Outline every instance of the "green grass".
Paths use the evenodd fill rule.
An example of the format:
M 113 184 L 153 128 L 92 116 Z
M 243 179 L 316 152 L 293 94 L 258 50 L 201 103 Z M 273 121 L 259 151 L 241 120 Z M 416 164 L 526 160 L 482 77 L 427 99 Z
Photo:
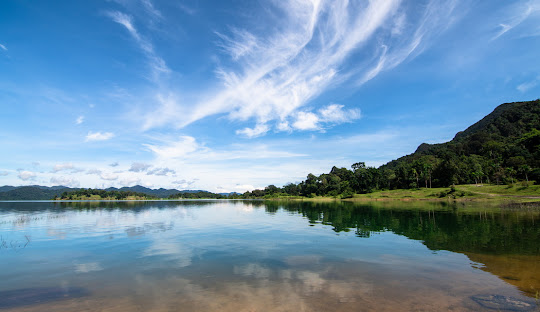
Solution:
M 429 199 L 446 198 L 445 194 L 452 190 L 449 188 L 421 188 L 419 189 L 400 189 L 394 190 L 376 191 L 372 193 L 364 194 L 356 194 L 353 199 Z M 475 196 L 473 194 L 469 194 L 469 197 Z
M 486 194 L 498 196 L 515 196 L 536 197 L 540 197 L 540 185 L 532 185 L 532 183 L 527 183 L 520 182 L 509 185 L 478 185 L 478 186 L 474 184 L 470 185 L 460 185 L 455 187 L 458 189 L 479 194 Z
M 352 201 L 361 200 L 458 200 L 469 201 L 473 200 L 488 201 L 506 201 L 527 202 L 540 200 L 540 185 L 534 185 L 520 182 L 512 185 L 457 185 L 453 188 L 432 188 L 404 189 L 377 191 L 366 194 L 357 194 L 353 197 Z

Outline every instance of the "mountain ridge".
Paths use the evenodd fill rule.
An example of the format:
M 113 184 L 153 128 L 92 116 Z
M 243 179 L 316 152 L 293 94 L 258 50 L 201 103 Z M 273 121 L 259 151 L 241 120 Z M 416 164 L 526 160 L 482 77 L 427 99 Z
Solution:
M 70 192 L 79 190 L 84 188 L 75 188 L 63 186 L 42 186 L 38 185 L 20 186 L 12 186 L 6 185 L 0 187 L 0 200 L 49 200 L 66 192 Z M 103 189 L 107 191 L 128 191 L 142 193 L 160 198 L 167 198 L 171 195 L 182 193 L 195 193 L 203 191 L 201 190 L 188 190 L 166 189 L 162 188 L 156 189 L 152 189 L 139 185 L 129 187 L 124 187 L 118 188 L 112 187 Z

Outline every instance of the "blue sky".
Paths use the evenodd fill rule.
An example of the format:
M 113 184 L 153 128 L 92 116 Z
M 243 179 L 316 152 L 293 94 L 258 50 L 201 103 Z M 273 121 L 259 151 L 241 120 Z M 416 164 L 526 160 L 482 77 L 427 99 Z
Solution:
M 466 0 L 372 1 L 302 0 L 220 1 L 111 0 L 107 1 L 24 1 L 8 0 L 0 2 L 0 185 L 63 185 L 75 187 L 98 187 L 143 185 L 154 188 L 204 189 L 216 192 L 242 191 L 303 180 L 307 174 L 328 172 L 333 165 L 347 167 L 360 160 L 375 167 L 414 151 L 419 144 L 445 142 L 502 103 L 540 98 L 540 1 L 470 1 Z

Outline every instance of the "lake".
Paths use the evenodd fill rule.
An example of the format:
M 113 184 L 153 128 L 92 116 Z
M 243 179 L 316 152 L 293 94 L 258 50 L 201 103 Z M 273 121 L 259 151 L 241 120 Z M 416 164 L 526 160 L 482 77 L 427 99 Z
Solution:
M 199 201 L 84 202 L 0 202 L 0 309 L 4 311 L 440 311 L 537 311 L 540 286 L 540 215 L 538 211 L 513 211 L 456 204 L 411 202 L 355 203 L 340 202 Z

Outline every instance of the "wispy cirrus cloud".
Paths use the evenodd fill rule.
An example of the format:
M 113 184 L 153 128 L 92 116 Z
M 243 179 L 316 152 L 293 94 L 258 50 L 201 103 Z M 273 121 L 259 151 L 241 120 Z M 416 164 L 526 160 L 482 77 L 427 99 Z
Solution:
M 151 79 L 155 81 L 159 79 L 160 75 L 170 73 L 171 71 L 164 60 L 156 54 L 153 44 L 138 32 L 134 25 L 132 16 L 118 11 L 111 11 L 106 13 L 113 21 L 123 26 L 129 33 L 136 42 L 145 55 L 148 60 L 148 64 L 152 73 Z M 150 1 L 143 1 L 143 2 L 147 8 L 152 8 L 154 13 L 160 15 L 159 11 L 154 9 Z
M 8 51 L 7 47 L 5 45 L 1 44 L 0 45 L 0 49 L 5 50 L 3 51 Z
M 156 19 L 163 19 L 163 16 L 161 12 L 157 9 L 156 8 L 150 0 L 141 0 L 141 2 L 146 12 L 152 17 Z
M 114 137 L 114 134 L 110 132 L 93 132 L 89 131 L 85 139 L 86 142 L 99 141 L 103 141 L 108 140 Z
M 232 120 L 254 122 L 254 126 L 238 130 L 237 134 L 251 138 L 264 135 L 269 131 L 320 130 L 324 119 L 312 111 L 306 111 L 303 107 L 314 100 L 325 91 L 347 83 L 358 85 L 364 84 L 384 71 L 392 68 L 421 52 L 437 34 L 447 29 L 455 20 L 459 0 L 424 1 L 423 5 L 413 7 L 400 0 L 362 2 L 293 0 L 273 2 L 279 12 L 271 23 L 280 27 L 267 28 L 259 32 L 251 29 L 231 27 L 229 32 L 217 32 L 218 45 L 222 52 L 229 57 L 231 62 L 216 68 L 216 76 L 222 85 L 221 89 L 206 99 L 200 99 L 196 105 L 188 105 L 173 97 L 161 99 L 157 110 L 168 113 L 167 115 L 151 113 L 145 116 L 145 129 L 169 124 L 181 128 L 204 117 L 215 114 L 226 114 Z M 343 119 L 336 119 L 326 126 L 352 121 Z M 352 56 L 360 60 L 350 65 Z M 416 12 L 419 6 L 425 11 Z
M 167 142 L 164 144 L 159 145 L 155 144 L 144 144 L 144 146 L 154 153 L 157 157 L 165 159 L 183 158 L 197 151 L 205 149 L 204 147 L 198 143 L 194 137 L 188 136 L 181 136 L 179 139 Z
M 537 86 L 540 82 L 540 76 L 534 79 L 523 83 L 518 85 L 516 88 L 519 91 L 523 93 L 524 93 Z
M 531 0 L 524 3 L 520 2 L 511 3 L 504 11 L 502 19 L 499 25 L 497 25 L 497 29 L 496 33 L 491 40 L 497 39 L 513 29 L 519 26 L 529 20 L 534 19 L 537 30 L 540 23 L 538 22 L 540 15 L 540 1 L 536 0 Z M 537 36 L 540 32 L 536 32 L 532 34 Z M 523 35 L 525 36 L 532 35 L 527 33 Z M 534 29 L 532 26 L 530 29 Z
M 85 117 L 81 115 L 81 116 L 78 117 L 75 122 L 77 125 L 81 124 L 85 121 L 84 120 Z

